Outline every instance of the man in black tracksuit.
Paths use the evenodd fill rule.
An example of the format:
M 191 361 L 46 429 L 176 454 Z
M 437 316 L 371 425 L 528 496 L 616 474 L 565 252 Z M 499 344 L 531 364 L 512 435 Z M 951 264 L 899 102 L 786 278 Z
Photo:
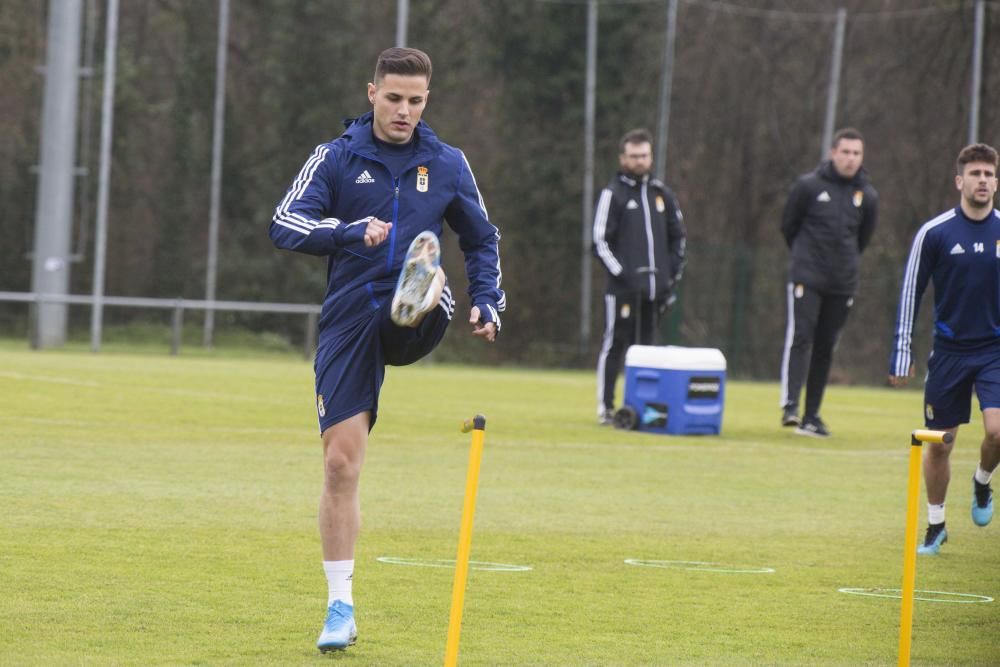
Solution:
M 685 233 L 680 210 L 673 192 L 658 180 L 650 178 L 652 163 L 652 138 L 646 130 L 632 130 L 621 139 L 619 159 L 621 170 L 601 193 L 596 209 L 593 231 L 594 250 L 608 274 L 605 298 L 606 326 L 597 366 L 597 383 L 598 419 L 601 424 L 610 424 L 614 409 L 615 384 L 624 360 L 625 351 L 632 343 L 653 344 L 658 321 L 670 302 L 673 287 L 681 277 L 685 255 Z M 637 321 L 641 329 L 636 342 Z
M 795 426 L 797 434 L 827 438 L 830 434 L 819 413 L 837 339 L 846 321 L 858 284 L 860 255 L 869 243 L 877 221 L 877 191 L 870 185 L 863 167 L 863 136 L 856 130 L 849 128 L 838 131 L 834 137 L 829 159 L 812 172 L 799 177 L 791 190 L 783 213 L 781 229 L 791 253 L 787 288 L 788 320 L 781 371 L 782 426 Z M 808 368 L 805 409 L 799 419 L 799 395 Z

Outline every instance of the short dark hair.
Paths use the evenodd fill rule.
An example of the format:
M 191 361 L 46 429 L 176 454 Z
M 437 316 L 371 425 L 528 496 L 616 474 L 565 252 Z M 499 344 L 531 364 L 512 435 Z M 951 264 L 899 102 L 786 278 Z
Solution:
M 624 154 L 626 144 L 633 144 L 648 143 L 652 144 L 652 136 L 650 132 L 643 128 L 638 128 L 629 131 L 624 134 L 619 143 L 619 150 L 620 154 Z
M 985 162 L 993 165 L 996 170 L 1000 161 L 997 150 L 987 144 L 981 143 L 976 143 L 964 147 L 960 152 L 957 159 L 956 166 L 958 176 L 963 174 L 965 165 L 974 162 Z
M 847 127 L 839 130 L 834 134 L 832 139 L 831 148 L 836 148 L 842 139 L 853 140 L 858 140 L 864 143 L 864 138 L 860 131 L 852 127 Z
M 406 76 L 425 76 L 429 85 L 431 77 L 432 65 L 430 57 L 424 52 L 415 48 L 393 47 L 383 51 L 379 56 L 377 62 L 374 81 L 377 85 L 386 74 L 394 74 Z

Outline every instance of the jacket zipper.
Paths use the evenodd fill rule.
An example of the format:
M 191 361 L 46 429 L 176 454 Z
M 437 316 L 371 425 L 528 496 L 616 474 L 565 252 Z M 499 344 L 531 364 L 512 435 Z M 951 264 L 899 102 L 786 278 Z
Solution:
M 393 176 L 386 164 L 375 158 L 369 155 L 363 154 L 352 150 L 351 152 L 365 160 L 375 162 L 381 165 L 389 175 L 392 180 L 394 189 L 393 196 L 392 225 L 389 238 L 389 250 L 387 260 L 387 271 L 391 271 L 394 257 L 398 222 L 399 182 L 399 178 Z M 403 173 L 407 171 L 404 168 Z
M 389 250 L 387 260 L 387 270 L 391 271 L 393 263 L 393 259 L 395 254 L 395 248 L 398 223 L 399 191 L 399 178 L 393 178 L 394 188 L 394 194 L 392 216 L 392 227 L 390 231 L 390 239 Z
M 651 223 L 651 216 L 648 199 L 647 188 L 647 183 L 643 182 L 641 188 L 641 195 L 643 203 L 644 218 L 647 240 L 647 252 L 650 270 L 649 275 L 649 300 L 654 302 L 656 294 L 655 283 L 656 270 L 654 250 L 654 241 Z

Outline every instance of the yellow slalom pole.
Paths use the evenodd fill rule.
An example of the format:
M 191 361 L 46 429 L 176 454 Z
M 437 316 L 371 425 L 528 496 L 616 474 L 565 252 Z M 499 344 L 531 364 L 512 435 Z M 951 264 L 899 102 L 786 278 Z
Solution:
M 457 665 L 464 599 L 468 570 L 479 474 L 485 435 L 485 416 L 477 415 L 463 423 L 462 433 L 472 431 L 472 439 L 459 536 L 459 540 L 444 664 L 447 667 L 453 667 Z
M 950 443 L 954 437 L 950 432 L 919 429 L 912 432 L 909 463 L 907 506 L 903 568 L 902 595 L 898 666 L 903 667 L 909 666 L 912 637 L 912 628 L 919 510 L 918 505 L 920 493 L 919 488 L 921 469 L 921 444 L 926 443 Z

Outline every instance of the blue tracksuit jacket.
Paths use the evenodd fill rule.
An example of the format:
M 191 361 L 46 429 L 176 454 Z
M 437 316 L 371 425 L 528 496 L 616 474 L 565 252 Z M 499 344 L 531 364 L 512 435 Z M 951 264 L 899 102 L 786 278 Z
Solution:
M 319 324 L 321 341 L 348 328 L 393 292 L 409 244 L 416 235 L 427 229 L 441 236 L 443 220 L 456 232 L 464 254 L 471 304 L 480 308 L 482 322 L 494 321 L 500 329 L 499 313 L 505 309 L 505 293 L 500 289 L 499 232 L 491 223 L 468 161 L 460 150 L 440 141 L 428 125 L 421 120 L 415 129 L 415 155 L 396 179 L 379 157 L 372 133 L 371 111 L 350 123 L 340 138 L 318 146 L 310 156 L 275 211 L 268 234 L 278 248 L 328 257 L 328 283 Z M 393 223 L 389 238 L 371 249 L 363 244 L 364 228 L 371 216 Z
M 984 221 L 972 221 L 965 216 L 960 207 L 956 207 L 925 223 L 916 234 L 905 270 L 897 318 L 894 343 L 890 361 L 890 375 L 906 376 L 912 363 L 911 339 L 920 301 L 929 281 L 934 285 L 934 347 L 950 353 L 973 354 L 1000 345 L 1000 213 L 995 208 Z

